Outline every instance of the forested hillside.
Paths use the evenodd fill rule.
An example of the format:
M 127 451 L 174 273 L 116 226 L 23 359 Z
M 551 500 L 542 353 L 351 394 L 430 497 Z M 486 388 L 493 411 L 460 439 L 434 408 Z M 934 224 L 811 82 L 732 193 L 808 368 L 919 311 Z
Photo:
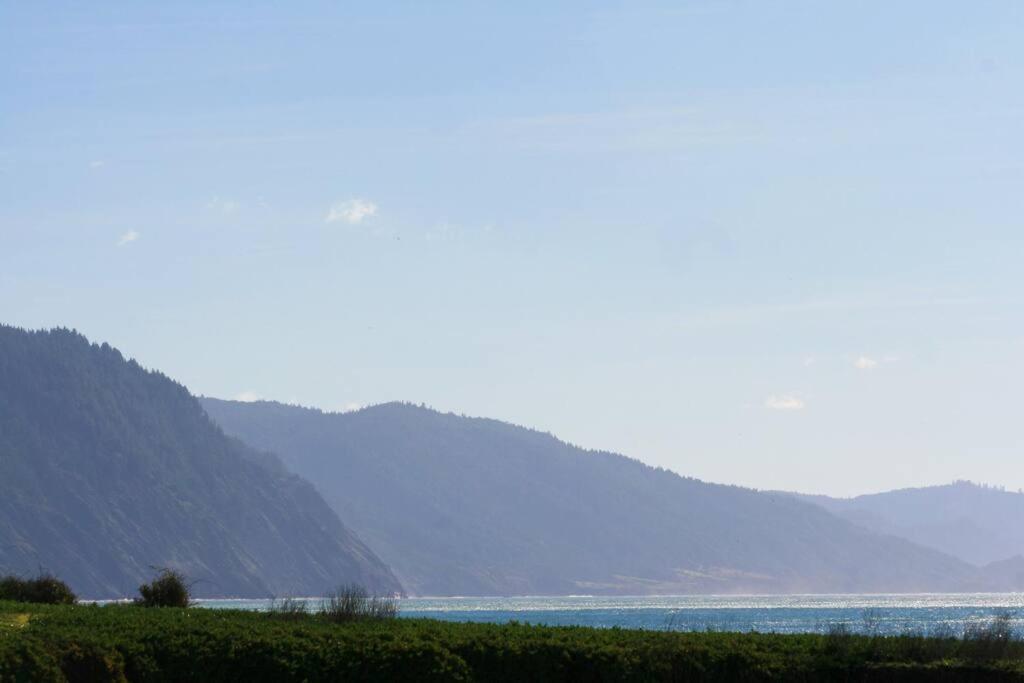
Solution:
M 330 504 L 392 566 L 409 591 L 426 595 L 737 592 L 868 592 L 978 589 L 985 584 L 975 568 L 942 553 L 863 529 L 816 506 L 793 498 L 688 479 L 616 454 L 578 449 L 549 435 L 493 420 L 462 417 L 404 404 L 387 404 L 340 415 L 266 402 L 242 403 L 203 399 L 207 412 L 230 433 L 259 448 L 274 450 L 296 472 L 313 481 Z
M 82 335 L 66 330 L 30 332 L 0 325 L 0 572 L 34 574 L 39 568 L 57 573 L 83 596 L 101 598 L 129 595 L 160 566 L 177 567 L 197 582 L 193 588 L 198 596 L 265 596 L 273 594 L 318 594 L 344 581 L 357 581 L 378 590 L 399 590 L 399 584 L 384 563 L 341 522 L 310 484 L 287 472 L 273 456 L 262 454 L 223 434 L 184 387 L 125 358 L 111 346 L 90 344 Z

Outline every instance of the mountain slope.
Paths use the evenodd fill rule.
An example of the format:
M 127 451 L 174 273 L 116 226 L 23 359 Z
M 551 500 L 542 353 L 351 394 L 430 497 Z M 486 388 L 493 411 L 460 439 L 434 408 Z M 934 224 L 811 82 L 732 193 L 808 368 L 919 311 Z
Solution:
M 976 565 L 986 565 L 1024 554 L 1024 494 L 961 481 L 948 485 L 906 489 L 845 499 L 795 494 L 804 500 L 816 503 L 831 512 L 872 530 L 904 537 L 921 545 L 937 549 Z
M 954 558 L 890 537 L 875 534 L 792 497 L 699 482 L 611 453 L 584 451 L 544 434 L 492 420 L 461 417 L 403 404 L 387 404 L 341 415 L 265 402 L 244 404 L 203 398 L 205 409 L 225 430 L 260 448 L 275 450 L 291 469 L 314 481 L 329 503 L 390 563 L 408 590 L 421 595 L 492 594 L 881 591 L 960 590 L 979 587 L 978 571 Z
M 107 345 L 90 345 L 84 337 L 70 331 L 29 332 L 0 325 L 0 572 L 33 573 L 40 567 L 53 571 L 84 596 L 101 598 L 128 595 L 159 566 L 174 566 L 193 578 L 197 595 L 265 596 L 269 594 L 317 594 L 344 581 L 358 581 L 378 590 L 400 590 L 390 570 L 341 522 L 310 484 L 287 472 L 276 460 L 222 434 L 187 390 L 162 375 L 146 371 Z

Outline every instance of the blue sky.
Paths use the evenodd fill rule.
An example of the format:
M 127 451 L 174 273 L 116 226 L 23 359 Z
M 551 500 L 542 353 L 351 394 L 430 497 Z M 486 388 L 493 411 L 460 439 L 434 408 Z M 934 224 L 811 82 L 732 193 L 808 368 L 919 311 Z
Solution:
M 759 487 L 850 494 L 966 478 L 1024 488 L 1019 388 L 1024 385 L 1024 40 L 1024 5 L 1016 2 L 720 2 L 654 3 L 6 3 L 0 6 L 0 321 L 27 327 L 72 326 L 209 396 L 270 398 L 337 410 L 394 399 L 538 427 L 585 446 L 618 451 L 695 477 Z

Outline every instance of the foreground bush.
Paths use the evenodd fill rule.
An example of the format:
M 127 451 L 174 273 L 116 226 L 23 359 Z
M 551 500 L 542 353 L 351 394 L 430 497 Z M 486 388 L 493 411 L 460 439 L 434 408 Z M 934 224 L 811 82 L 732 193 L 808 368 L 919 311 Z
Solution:
M 319 614 L 329 621 L 337 623 L 351 621 L 381 619 L 392 619 L 396 617 L 398 612 L 397 602 L 394 598 L 369 595 L 363 587 L 354 584 L 342 585 L 337 591 L 327 595 L 321 605 Z
M 0 578 L 0 600 L 8 600 L 29 603 L 50 604 L 59 605 L 76 603 L 78 598 L 66 583 L 49 574 L 43 574 L 33 579 L 24 579 L 13 576 L 7 576 Z
M 1006 612 L 997 614 L 993 620 L 987 623 L 978 623 L 969 625 L 965 628 L 963 637 L 964 645 L 964 651 L 969 651 L 972 658 L 976 660 L 996 661 L 1008 657 L 1014 650 L 1018 649 L 1019 643 L 1013 630 L 1013 625 L 1012 615 Z
M 270 619 L 262 613 L 206 609 L 143 610 L 125 606 L 58 606 L 0 603 L 0 682 L 13 681 L 310 681 L 481 681 L 500 683 L 526 681 L 713 683 L 739 681 L 853 682 L 924 681 L 1024 681 L 1024 642 L 1005 639 L 1004 657 L 994 660 L 976 658 L 973 642 L 959 638 L 938 639 L 913 636 L 873 636 L 832 634 L 680 633 L 616 629 L 456 623 L 414 619 L 365 619 L 336 624 L 314 615 L 287 621 Z M 27 615 L 25 625 L 12 625 Z
M 184 608 L 189 606 L 191 601 L 191 587 L 182 573 L 175 570 L 165 568 L 161 570 L 156 578 L 148 584 L 144 584 L 139 587 L 140 597 L 135 600 L 136 605 L 146 607 L 173 607 Z

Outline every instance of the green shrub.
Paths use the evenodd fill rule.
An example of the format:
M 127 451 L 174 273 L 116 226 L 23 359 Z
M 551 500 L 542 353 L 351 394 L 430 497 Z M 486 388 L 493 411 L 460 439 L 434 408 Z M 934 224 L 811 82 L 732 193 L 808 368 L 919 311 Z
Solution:
M 9 638 L 0 638 L 0 682 L 15 681 L 31 681 L 35 683 L 62 683 L 68 679 L 62 672 L 49 647 L 42 643 Z
M 1005 619 L 986 626 L 986 637 L 936 639 L 917 635 L 867 636 L 834 631 L 830 634 L 688 633 L 570 627 L 441 622 L 424 619 L 361 619 L 339 624 L 312 614 L 300 619 L 277 620 L 260 613 L 213 609 L 147 610 L 123 606 L 35 606 L 0 601 L 0 682 L 71 681 L 219 681 L 272 682 L 385 681 L 389 683 L 426 683 L 432 681 L 547 682 L 699 683 L 784 681 L 788 683 L 971 681 L 1024 681 L 1024 642 L 1008 637 Z M 998 642 L 1001 655 L 986 649 L 986 659 L 971 659 L 971 648 L 988 641 Z
M 75 643 L 69 643 L 64 646 L 60 663 L 60 669 L 68 681 L 79 681 L 121 683 L 128 683 L 125 675 L 123 656 L 114 648 L 94 643 L 83 644 Z
M 376 620 L 396 618 L 398 611 L 398 606 L 394 598 L 369 595 L 364 587 L 353 584 L 346 584 L 326 596 L 322 602 L 319 613 L 322 617 L 332 622 L 342 622 L 372 619 Z
M 165 568 L 160 570 L 158 576 L 152 581 L 139 587 L 140 597 L 135 600 L 136 605 L 146 607 L 172 607 L 185 608 L 189 606 L 191 601 L 191 586 L 182 573 L 172 569 Z
M 73 604 L 77 602 L 77 597 L 67 584 L 50 574 L 41 574 L 33 579 L 24 579 L 13 576 L 6 576 L 0 579 L 0 600 L 9 600 L 28 603 L 51 604 Z

